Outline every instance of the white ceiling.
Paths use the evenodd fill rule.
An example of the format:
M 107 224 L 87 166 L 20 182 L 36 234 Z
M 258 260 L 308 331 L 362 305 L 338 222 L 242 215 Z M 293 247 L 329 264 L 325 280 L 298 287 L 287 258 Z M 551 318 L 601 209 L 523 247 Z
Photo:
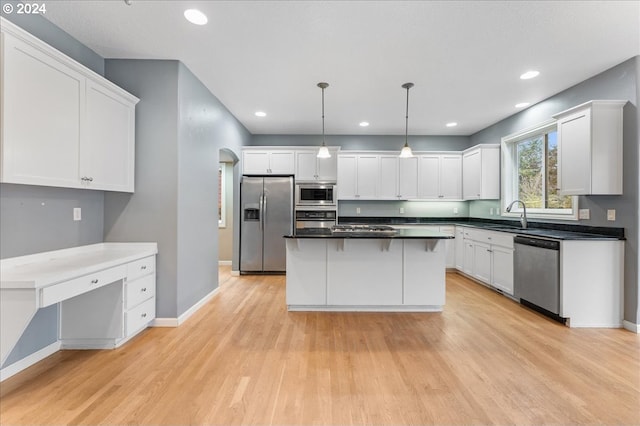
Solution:
M 404 134 L 406 92 L 400 85 L 409 81 L 416 84 L 410 92 L 409 134 L 469 135 L 517 112 L 516 102 L 536 103 L 640 53 L 640 1 L 201 1 L 133 0 L 130 7 L 120 0 L 82 1 L 48 1 L 45 17 L 106 58 L 178 59 L 184 63 L 253 134 L 318 134 L 321 130 L 321 90 L 315 85 L 322 80 L 330 84 L 325 93 L 326 134 Z M 207 26 L 195 26 L 184 19 L 183 10 L 196 7 L 209 17 Z M 540 70 L 540 76 L 531 80 L 519 80 L 520 73 L 531 69 Z M 258 109 L 268 113 L 264 119 L 253 116 Z M 372 123 L 367 129 L 357 126 L 363 119 Z M 444 127 L 450 120 L 460 123 L 456 128 Z

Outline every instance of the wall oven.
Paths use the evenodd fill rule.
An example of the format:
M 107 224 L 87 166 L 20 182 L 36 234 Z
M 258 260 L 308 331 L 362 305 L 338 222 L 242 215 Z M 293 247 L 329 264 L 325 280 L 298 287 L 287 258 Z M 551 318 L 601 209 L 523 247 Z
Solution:
M 296 184 L 295 197 L 296 208 L 319 207 L 325 206 L 330 207 L 335 207 L 337 194 L 335 183 L 300 183 Z

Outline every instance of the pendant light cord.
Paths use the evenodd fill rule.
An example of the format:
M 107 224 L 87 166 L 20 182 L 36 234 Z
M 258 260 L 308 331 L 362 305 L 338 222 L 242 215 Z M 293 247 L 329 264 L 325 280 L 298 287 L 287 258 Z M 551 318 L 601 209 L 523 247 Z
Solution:
M 321 87 L 322 93 L 322 139 L 323 147 L 325 144 L 325 124 L 324 105 L 324 93 L 325 87 Z
M 409 97 L 409 90 L 412 85 L 412 83 L 410 87 L 409 84 L 405 84 L 406 88 L 407 95 L 406 96 L 406 106 L 405 127 L 405 145 L 408 145 L 408 117 Z

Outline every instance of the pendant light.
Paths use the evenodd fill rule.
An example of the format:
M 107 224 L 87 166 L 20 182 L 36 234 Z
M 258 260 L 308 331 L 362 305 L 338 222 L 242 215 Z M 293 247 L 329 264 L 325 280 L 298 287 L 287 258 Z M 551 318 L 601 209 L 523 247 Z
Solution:
M 330 158 L 331 155 L 325 143 L 324 117 L 324 90 L 330 85 L 325 82 L 321 82 L 316 85 L 322 90 L 322 144 L 317 154 L 317 158 Z
M 399 158 L 409 158 L 413 157 L 413 154 L 411 148 L 408 143 L 408 118 L 409 96 L 409 89 L 415 85 L 409 82 L 402 85 L 401 87 L 406 89 L 407 94 L 406 99 L 406 106 L 405 129 L 405 143 L 400 153 Z

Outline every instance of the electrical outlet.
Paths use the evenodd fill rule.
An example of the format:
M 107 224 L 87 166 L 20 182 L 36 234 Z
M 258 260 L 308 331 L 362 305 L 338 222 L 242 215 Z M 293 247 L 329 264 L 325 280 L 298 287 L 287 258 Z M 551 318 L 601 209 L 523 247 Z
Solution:
M 615 221 L 616 219 L 616 210 L 614 209 L 608 209 L 607 212 L 607 220 L 610 221 Z
M 490 208 L 490 215 L 494 215 L 494 208 Z
M 456 207 L 453 208 L 453 213 L 456 214 L 458 214 L 458 208 Z
M 399 208 L 399 213 L 402 214 L 406 213 L 405 212 L 404 208 L 402 207 Z
M 81 221 L 81 208 L 73 208 L 73 220 L 76 221 Z
M 358 216 L 361 212 L 361 211 L 360 207 L 357 207 L 356 209 L 356 213 Z
M 590 210 L 588 209 L 579 209 L 579 219 L 590 219 Z

